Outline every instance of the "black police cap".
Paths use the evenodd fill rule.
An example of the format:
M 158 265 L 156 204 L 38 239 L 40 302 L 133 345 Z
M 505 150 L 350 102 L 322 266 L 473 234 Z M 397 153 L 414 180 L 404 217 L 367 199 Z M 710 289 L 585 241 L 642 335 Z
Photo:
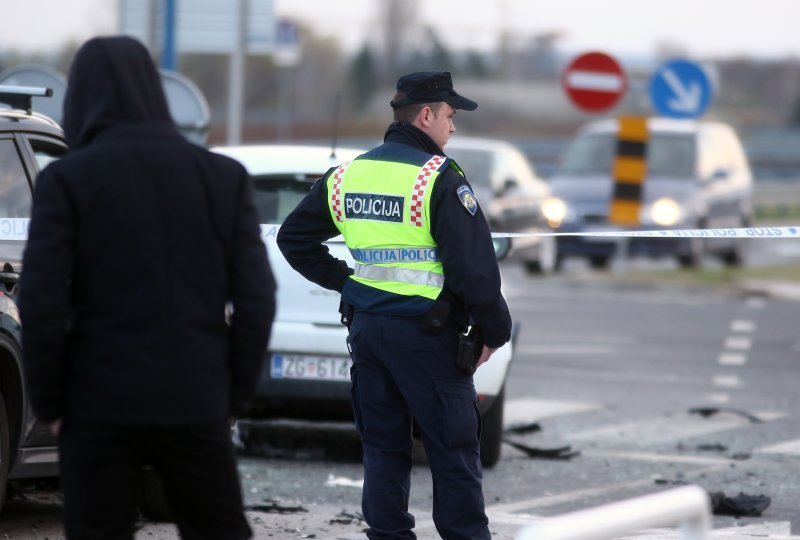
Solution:
M 404 76 L 399 79 L 397 85 L 399 97 L 397 101 L 391 101 L 391 106 L 396 109 L 411 104 L 445 102 L 457 109 L 472 111 L 478 107 L 477 103 L 458 94 L 454 91 L 450 72 L 416 72 Z

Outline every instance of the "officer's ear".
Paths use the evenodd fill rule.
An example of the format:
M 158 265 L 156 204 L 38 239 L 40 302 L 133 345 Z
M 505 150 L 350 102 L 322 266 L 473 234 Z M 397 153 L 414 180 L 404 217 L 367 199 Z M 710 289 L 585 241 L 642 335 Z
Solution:
M 433 118 L 433 110 L 429 105 L 425 105 L 420 111 L 418 117 L 418 121 L 421 127 L 429 127 Z

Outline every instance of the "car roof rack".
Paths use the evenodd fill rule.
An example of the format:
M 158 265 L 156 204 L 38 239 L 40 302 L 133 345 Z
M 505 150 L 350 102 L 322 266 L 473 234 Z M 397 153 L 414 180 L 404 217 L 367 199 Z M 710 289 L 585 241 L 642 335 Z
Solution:
M 25 110 L 28 115 L 32 114 L 32 97 L 51 97 L 54 91 L 50 88 L 40 87 L 14 86 L 0 85 L 0 103 L 4 103 L 11 106 L 12 108 Z

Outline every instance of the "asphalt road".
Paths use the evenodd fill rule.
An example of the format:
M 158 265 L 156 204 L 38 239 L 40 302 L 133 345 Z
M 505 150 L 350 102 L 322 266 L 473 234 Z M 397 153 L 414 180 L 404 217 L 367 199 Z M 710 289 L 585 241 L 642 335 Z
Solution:
M 531 278 L 515 265 L 504 263 L 506 294 L 521 330 L 507 387 L 506 421 L 507 441 L 500 464 L 485 473 L 485 495 L 495 538 L 511 540 L 521 527 L 547 517 L 672 488 L 689 483 L 729 498 L 742 494 L 769 497 L 770 504 L 759 517 L 715 516 L 713 537 L 783 537 L 800 534 L 800 392 L 800 334 L 796 331 L 798 303 L 743 294 L 733 289 L 683 288 L 637 283 L 592 274 L 574 263 L 562 277 Z M 273 421 L 250 432 L 248 451 L 239 458 L 244 490 L 257 538 L 361 538 L 364 525 L 359 516 L 361 469 L 355 435 L 349 424 L 313 425 Z M 25 491 L 9 501 L 0 526 L 1 538 L 59 538 L 60 499 L 55 489 L 42 487 Z M 420 538 L 436 538 L 430 519 L 431 480 L 420 451 L 412 476 L 411 502 Z M 144 523 L 141 538 L 175 538 L 172 526 Z M 529 456 L 537 451 L 549 451 L 550 457 Z M 676 532 L 662 532 L 659 537 L 675 536 Z

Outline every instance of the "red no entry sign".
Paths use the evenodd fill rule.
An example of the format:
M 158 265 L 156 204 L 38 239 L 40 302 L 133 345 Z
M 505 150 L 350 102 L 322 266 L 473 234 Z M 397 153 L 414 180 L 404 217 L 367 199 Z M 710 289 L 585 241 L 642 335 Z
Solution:
M 577 57 L 567 66 L 562 76 L 562 84 L 571 101 L 579 108 L 589 112 L 601 112 L 613 107 L 625 92 L 627 88 L 627 78 L 624 71 L 618 62 L 612 57 L 606 54 L 598 52 L 590 52 Z

